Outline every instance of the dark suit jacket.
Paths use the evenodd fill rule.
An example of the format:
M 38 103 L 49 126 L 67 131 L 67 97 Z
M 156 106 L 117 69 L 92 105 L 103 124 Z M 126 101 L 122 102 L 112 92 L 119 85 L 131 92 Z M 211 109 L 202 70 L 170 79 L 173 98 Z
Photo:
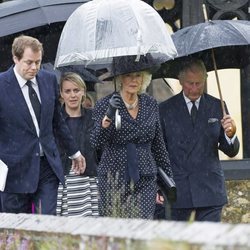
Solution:
M 64 181 L 63 169 L 61 163 L 60 156 L 55 141 L 53 132 L 53 128 L 57 130 L 60 137 L 67 148 L 68 155 L 73 155 L 77 150 L 74 141 L 66 124 L 62 116 L 58 99 L 58 85 L 55 75 L 44 70 L 40 70 L 36 77 L 38 83 L 41 100 L 41 111 L 40 136 L 38 137 L 29 111 L 22 92 L 16 78 L 12 67 L 8 70 L 0 75 L 0 91 L 1 95 L 0 102 L 0 158 L 8 165 L 9 169 L 6 185 L 5 192 L 24 193 L 31 193 L 36 191 L 38 185 L 40 165 L 39 142 L 41 144 L 48 161 L 50 165 L 60 181 Z
M 231 158 L 239 152 L 239 142 L 237 137 L 233 145 L 229 145 L 224 135 L 224 131 L 221 125 L 222 113 L 221 105 L 219 100 L 205 93 L 201 98 L 195 126 L 193 129 L 191 118 L 182 92 L 160 104 L 160 115 L 164 138 L 169 154 L 172 168 L 177 188 L 177 201 L 173 207 L 182 208 L 203 207 L 221 205 L 225 204 L 227 201 L 223 172 L 218 155 L 218 149 L 222 151 Z

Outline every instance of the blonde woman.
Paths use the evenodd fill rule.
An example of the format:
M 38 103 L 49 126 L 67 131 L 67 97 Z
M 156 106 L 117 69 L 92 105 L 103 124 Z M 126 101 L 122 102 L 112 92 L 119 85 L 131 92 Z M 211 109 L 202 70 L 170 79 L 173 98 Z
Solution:
M 64 170 L 65 180 L 65 184 L 59 183 L 57 205 L 57 215 L 66 216 L 98 216 L 97 184 L 96 170 L 97 164 L 97 156 L 95 151 L 90 146 L 89 138 L 90 132 L 93 127 L 92 114 L 92 110 L 83 107 L 81 102 L 84 102 L 86 95 L 86 87 L 85 83 L 77 73 L 68 72 L 61 77 L 60 84 L 61 101 L 63 102 L 62 109 L 63 115 L 70 130 L 75 140 L 86 160 L 86 169 L 83 174 L 77 175 L 71 168 L 71 163 L 69 159 L 65 154 L 64 148 L 62 144 L 58 143 Z
M 157 191 L 156 174 L 157 176 L 157 167 L 161 166 L 171 177 L 172 175 L 168 155 L 164 143 L 160 126 L 158 107 L 156 100 L 152 97 L 144 93 L 151 80 L 151 73 L 145 70 L 141 71 L 141 67 L 145 67 L 141 61 L 135 62 L 134 58 L 126 62 L 121 58 L 116 64 L 116 82 L 120 89 L 116 92 L 97 101 L 93 113 L 93 118 L 95 122 L 91 137 L 91 143 L 97 149 L 103 152 L 98 168 L 98 181 L 100 195 L 99 210 L 101 216 L 105 216 L 131 218 L 153 219 L 156 201 Z M 121 128 L 117 130 L 115 124 L 115 114 L 117 108 L 121 116 Z

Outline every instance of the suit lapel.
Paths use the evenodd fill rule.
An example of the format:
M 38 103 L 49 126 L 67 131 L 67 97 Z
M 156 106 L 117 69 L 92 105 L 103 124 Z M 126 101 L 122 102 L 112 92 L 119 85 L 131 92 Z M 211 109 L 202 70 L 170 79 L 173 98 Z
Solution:
M 51 90 L 47 79 L 43 73 L 42 70 L 40 70 L 36 77 L 39 89 L 40 96 L 41 102 L 41 115 L 40 126 L 40 130 L 41 132 L 42 128 L 46 127 L 48 123 L 47 120 L 49 116 L 48 115 L 48 110 L 52 112 L 54 112 L 51 110 L 53 110 L 51 106 L 51 99 L 53 98 Z M 52 84 L 51 81 L 50 84 Z
M 16 108 L 16 116 L 20 116 L 20 119 L 23 119 L 27 124 L 30 129 L 36 133 L 35 127 L 30 113 L 27 105 L 25 100 L 21 89 L 16 78 L 12 67 L 9 71 L 9 76 L 8 81 L 6 85 L 6 91 L 7 91 L 9 95 L 8 95 L 10 99 L 14 104 Z
M 40 96 L 41 100 L 41 114 L 40 129 L 47 123 L 46 120 L 46 113 L 47 107 L 46 107 L 48 103 L 48 97 L 49 95 L 45 93 L 49 93 L 50 90 L 47 89 L 47 82 L 43 74 L 42 75 L 40 70 L 36 77 L 39 89 Z
M 190 154 L 195 146 L 198 142 L 201 134 L 204 133 L 204 129 L 206 129 L 207 125 L 209 106 L 204 95 L 201 98 L 198 111 L 197 116 L 196 122 L 194 128 L 193 126 L 190 114 L 188 110 L 187 105 L 183 96 L 183 95 L 182 91 L 180 93 L 176 95 L 176 101 L 175 106 L 178 107 L 178 110 L 175 109 L 175 114 L 174 114 L 177 121 L 182 130 L 183 138 L 186 138 L 186 146 L 185 146 L 187 154 L 188 155 Z
M 178 110 L 175 114 L 177 120 L 177 124 L 180 124 L 184 138 L 188 134 L 192 136 L 193 132 L 193 127 L 191 117 L 188 110 L 187 105 L 183 96 L 183 93 L 181 92 L 175 97 L 177 97 L 176 102 L 177 102 L 175 106 L 176 106 Z
M 195 146 L 198 142 L 201 137 L 201 134 L 203 134 L 207 128 L 208 115 L 209 109 L 209 105 L 206 100 L 206 99 L 203 94 L 202 97 L 201 97 L 198 111 L 195 125 L 193 129 L 193 132 L 190 137 L 190 141 L 189 150 L 188 154 L 190 154 Z

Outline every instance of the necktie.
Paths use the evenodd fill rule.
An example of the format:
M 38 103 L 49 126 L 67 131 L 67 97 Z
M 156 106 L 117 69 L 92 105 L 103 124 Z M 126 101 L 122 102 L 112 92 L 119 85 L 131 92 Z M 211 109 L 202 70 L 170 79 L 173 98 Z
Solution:
M 195 106 L 195 101 L 192 101 L 192 105 L 193 103 L 191 110 L 191 115 L 193 126 L 194 126 L 197 114 L 198 111 L 196 105 Z
M 35 114 L 38 122 L 39 125 L 40 123 L 40 117 L 41 105 L 39 100 L 37 94 L 32 86 L 32 82 L 31 81 L 27 81 L 26 85 L 28 86 L 28 90 L 30 101 L 31 103 Z

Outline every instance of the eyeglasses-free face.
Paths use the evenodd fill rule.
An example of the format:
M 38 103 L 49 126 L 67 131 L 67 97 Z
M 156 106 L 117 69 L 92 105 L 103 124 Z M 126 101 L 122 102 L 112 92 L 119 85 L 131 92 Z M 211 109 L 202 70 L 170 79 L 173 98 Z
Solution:
M 77 109 L 81 107 L 83 97 L 85 94 L 84 89 L 82 89 L 75 83 L 71 81 L 65 80 L 62 84 L 61 96 L 66 106 L 67 107 L 71 109 Z
M 41 65 L 42 57 L 42 52 L 40 51 L 34 52 L 31 48 L 27 47 L 24 51 L 23 56 L 21 59 L 18 59 L 18 58 L 14 56 L 13 59 L 16 66 L 16 69 L 20 76 L 25 79 L 28 80 L 30 80 L 35 77 L 39 70 Z
M 186 97 L 188 97 L 191 101 L 195 101 L 196 100 L 203 94 L 205 85 L 206 79 L 204 76 L 203 72 L 199 71 L 200 72 L 193 72 L 188 70 L 183 76 L 180 80 L 180 84 L 182 85 L 183 91 Z
M 132 94 L 136 93 L 140 90 L 143 80 L 143 72 L 133 72 L 135 73 L 131 73 L 125 74 L 121 76 L 122 83 L 122 92 L 126 92 Z

